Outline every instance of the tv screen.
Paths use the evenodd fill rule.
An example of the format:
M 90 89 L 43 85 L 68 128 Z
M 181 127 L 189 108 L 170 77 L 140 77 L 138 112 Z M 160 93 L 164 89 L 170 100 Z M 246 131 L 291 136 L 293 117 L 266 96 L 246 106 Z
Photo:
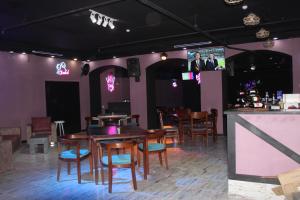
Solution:
M 191 71 L 196 73 L 200 71 L 209 71 L 224 70 L 225 68 L 225 61 L 224 48 L 219 47 L 221 48 L 208 48 L 188 50 L 187 52 L 188 64 L 188 71 Z
M 183 72 L 182 75 L 182 80 L 193 80 L 194 78 L 193 72 Z

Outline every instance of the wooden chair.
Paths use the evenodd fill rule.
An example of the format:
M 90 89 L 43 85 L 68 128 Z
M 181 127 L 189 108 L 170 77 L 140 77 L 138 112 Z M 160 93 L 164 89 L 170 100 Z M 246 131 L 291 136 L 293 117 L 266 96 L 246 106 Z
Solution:
M 131 168 L 132 178 L 134 190 L 138 189 L 137 188 L 136 178 L 135 171 L 134 150 L 134 144 L 132 141 L 128 141 L 120 142 L 121 141 L 113 142 L 113 141 L 109 143 L 104 143 L 98 144 L 99 146 L 100 161 L 101 173 L 102 184 L 104 184 L 104 174 L 103 167 L 106 166 L 108 167 L 108 175 L 109 189 L 109 193 L 113 192 L 112 191 L 112 182 L 113 176 L 112 169 L 115 168 Z M 119 151 L 121 149 L 130 149 L 130 153 L 125 154 L 112 154 L 112 151 L 115 150 Z M 107 156 L 103 156 L 103 148 L 104 146 L 107 151 Z
M 158 110 L 159 117 L 160 123 L 160 128 L 166 131 L 165 139 L 166 138 L 171 138 L 174 144 L 174 139 L 175 137 L 180 144 L 179 130 L 177 126 L 171 125 L 165 125 L 164 123 L 163 116 L 162 112 Z
M 31 129 L 32 133 L 31 136 L 39 135 L 48 135 L 49 139 L 49 141 L 51 140 L 50 138 L 52 133 L 51 132 L 51 118 L 49 117 L 32 117 L 31 121 L 32 121 L 31 125 Z
M 217 124 L 218 110 L 214 108 L 213 109 L 212 107 L 211 112 L 208 116 L 208 130 L 210 134 L 211 132 L 212 138 L 213 136 L 213 141 L 216 142 L 217 140 Z
M 58 143 L 58 160 L 57 180 L 58 182 L 60 178 L 61 164 L 62 161 L 67 162 L 68 166 L 68 175 L 70 175 L 71 167 L 71 162 L 76 162 L 77 166 L 78 183 L 80 184 L 81 182 L 81 161 L 87 158 L 89 158 L 90 168 L 90 174 L 92 177 L 93 173 L 93 159 L 91 151 L 91 143 L 89 137 L 90 136 L 85 135 L 75 134 L 73 135 L 66 135 L 62 138 L 59 138 Z M 88 149 L 84 148 L 81 148 L 81 144 L 79 144 L 83 141 L 87 141 L 88 143 Z
M 164 153 L 166 169 L 168 169 L 168 168 L 167 150 L 165 140 L 166 130 L 148 130 L 147 141 L 148 139 L 148 150 L 149 154 L 153 153 L 157 153 L 159 157 L 159 159 L 161 166 L 163 166 L 162 157 L 162 153 Z M 140 166 L 140 152 L 143 152 L 143 144 L 139 143 L 141 144 L 138 144 L 138 150 L 137 154 L 138 162 L 138 166 Z M 152 144 L 152 140 L 156 140 L 156 142 Z
M 208 145 L 208 126 L 207 128 L 208 120 L 208 114 L 205 110 L 204 112 L 191 112 L 190 123 L 190 133 L 193 139 L 195 135 L 199 135 L 203 136 L 203 144 L 204 142 L 204 138 L 206 142 L 206 145 Z
M 191 109 L 187 108 L 186 109 L 182 108 L 178 109 L 177 108 L 176 113 L 178 118 L 178 122 L 179 134 L 181 138 L 180 139 L 182 142 L 184 134 L 189 131 L 190 127 L 190 119 Z

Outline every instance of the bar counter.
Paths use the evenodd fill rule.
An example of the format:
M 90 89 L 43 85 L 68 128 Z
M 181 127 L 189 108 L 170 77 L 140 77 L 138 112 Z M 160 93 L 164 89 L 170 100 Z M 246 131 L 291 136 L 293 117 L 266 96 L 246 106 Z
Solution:
M 227 116 L 228 153 L 228 165 L 229 179 L 269 183 L 278 183 L 276 176 L 280 173 L 300 167 L 300 111 L 267 111 L 263 109 L 242 109 L 240 110 L 229 110 L 224 112 Z

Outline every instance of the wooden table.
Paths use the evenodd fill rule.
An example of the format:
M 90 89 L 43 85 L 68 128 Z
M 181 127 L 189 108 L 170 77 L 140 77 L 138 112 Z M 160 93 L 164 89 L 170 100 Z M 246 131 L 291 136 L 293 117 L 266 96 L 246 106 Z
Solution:
M 99 177 L 98 164 L 99 160 L 98 159 L 98 154 L 97 143 L 100 141 L 119 139 L 142 139 L 145 150 L 143 154 L 144 170 L 144 179 L 146 180 L 149 173 L 149 158 L 148 149 L 147 132 L 143 129 L 140 128 L 136 126 L 125 126 L 121 127 L 117 126 L 106 126 L 104 127 L 99 127 L 99 132 L 96 134 L 91 135 L 92 145 L 92 150 L 94 159 L 95 179 L 95 183 L 98 184 Z
M 99 115 L 96 117 L 91 118 L 94 120 L 98 120 L 99 121 L 99 125 L 102 126 L 104 126 L 104 124 L 103 120 L 119 120 L 128 118 L 128 116 L 127 115 L 119 114 L 107 114 L 103 115 Z

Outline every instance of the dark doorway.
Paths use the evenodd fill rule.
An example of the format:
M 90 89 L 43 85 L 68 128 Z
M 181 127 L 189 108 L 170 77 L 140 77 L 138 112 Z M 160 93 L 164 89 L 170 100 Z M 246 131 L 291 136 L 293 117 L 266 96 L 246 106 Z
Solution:
M 158 62 L 151 65 L 146 69 L 147 97 L 147 106 L 148 128 L 152 129 L 155 128 L 159 128 L 159 122 L 157 113 L 157 109 L 170 110 L 174 110 L 174 108 L 181 107 L 190 108 L 194 111 L 200 111 L 201 105 L 200 91 L 200 87 L 196 81 L 190 80 L 186 81 L 182 81 L 182 72 L 186 72 L 188 63 L 186 59 L 166 59 L 168 60 Z M 172 87 L 172 81 L 176 81 L 178 86 L 175 88 Z
M 65 121 L 64 126 L 65 133 L 70 133 L 81 132 L 80 104 L 79 87 L 79 82 L 67 82 L 45 81 L 46 95 L 46 102 L 47 116 L 51 117 L 52 121 L 61 120 Z

